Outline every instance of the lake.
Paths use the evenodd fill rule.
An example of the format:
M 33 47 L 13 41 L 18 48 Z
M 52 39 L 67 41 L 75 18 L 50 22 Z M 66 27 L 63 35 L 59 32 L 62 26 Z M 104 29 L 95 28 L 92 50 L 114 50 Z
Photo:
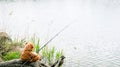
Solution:
M 49 45 L 50 46 L 54 46 L 58 49 L 56 50 L 63 49 L 64 53 L 66 57 L 63 67 L 120 67 L 120 39 L 120 0 L 13 0 L 9 1 L 0 1 L 0 31 L 5 31 L 9 33 L 10 33 L 11 37 L 14 38 L 24 38 L 24 37 L 28 38 L 34 35 L 40 38 L 41 44 L 44 44 L 58 32 L 67 25 L 70 24 L 70 26 L 57 36 Z

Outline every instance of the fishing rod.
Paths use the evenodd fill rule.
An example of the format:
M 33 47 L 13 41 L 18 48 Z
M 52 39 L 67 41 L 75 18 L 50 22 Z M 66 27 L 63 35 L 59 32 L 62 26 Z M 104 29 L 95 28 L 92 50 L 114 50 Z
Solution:
M 49 43 L 62 32 L 67 28 L 71 25 L 70 24 L 68 25 L 67 25 L 62 29 L 55 35 L 42 46 L 38 51 L 39 53 L 45 46 L 49 45 L 47 44 Z
M 39 49 L 37 53 L 39 53 L 42 49 L 48 45 L 48 43 L 49 43 L 62 32 L 67 28 L 71 25 L 70 24 L 68 25 L 67 25 L 56 34 L 54 35 L 56 36 L 54 36 L 49 40 Z M 22 67 L 29 61 L 25 61 L 27 62 L 25 62 L 20 66 Z

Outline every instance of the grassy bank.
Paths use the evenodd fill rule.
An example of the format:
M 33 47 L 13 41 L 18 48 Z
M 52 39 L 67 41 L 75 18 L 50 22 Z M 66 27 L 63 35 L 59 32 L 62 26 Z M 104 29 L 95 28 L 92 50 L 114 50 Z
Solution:
M 63 55 L 63 50 L 59 50 L 57 51 L 55 47 L 52 47 L 50 48 L 47 46 L 44 48 L 39 52 L 37 51 L 41 48 L 40 39 L 40 38 L 31 37 L 31 38 L 27 40 L 24 38 L 25 39 L 20 39 L 16 38 L 11 41 L 13 42 L 5 42 L 3 43 L 4 47 L 4 54 L 0 54 L 2 55 L 0 56 L 4 62 L 5 61 L 6 61 L 14 59 L 19 59 L 23 48 L 24 48 L 24 43 L 30 41 L 28 42 L 32 42 L 34 45 L 35 46 L 34 51 L 38 53 L 39 53 L 42 58 L 42 60 L 41 61 L 50 65 Z

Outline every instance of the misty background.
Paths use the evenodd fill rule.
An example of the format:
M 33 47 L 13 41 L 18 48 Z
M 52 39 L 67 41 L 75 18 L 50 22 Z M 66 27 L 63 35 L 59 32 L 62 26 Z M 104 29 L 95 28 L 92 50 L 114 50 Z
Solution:
M 45 43 L 58 32 L 64 27 L 69 24 L 71 25 L 52 41 L 49 45 L 50 46 L 54 46 L 58 49 L 63 49 L 64 53 L 66 57 L 64 67 L 120 67 L 120 29 L 120 0 L 11 0 L 5 1 L 0 0 L 0 31 L 4 31 L 10 34 L 12 38 L 28 38 L 34 35 L 40 38 L 40 41 L 42 45 Z

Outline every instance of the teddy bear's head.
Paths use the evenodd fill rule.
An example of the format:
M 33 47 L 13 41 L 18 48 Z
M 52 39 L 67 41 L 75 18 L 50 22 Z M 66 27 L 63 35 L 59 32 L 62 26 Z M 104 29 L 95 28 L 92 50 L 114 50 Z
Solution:
M 25 45 L 25 50 L 29 51 L 33 51 L 34 47 L 32 43 L 28 42 L 26 42 Z

